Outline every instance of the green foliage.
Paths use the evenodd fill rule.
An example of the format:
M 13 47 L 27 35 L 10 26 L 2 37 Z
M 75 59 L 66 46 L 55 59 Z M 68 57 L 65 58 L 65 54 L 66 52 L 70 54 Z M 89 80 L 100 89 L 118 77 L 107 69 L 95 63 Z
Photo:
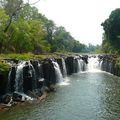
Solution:
M 79 43 L 79 41 L 74 41 L 73 46 L 74 44 L 73 50 L 72 51 L 76 53 L 82 52 L 86 52 L 86 46 L 83 44 Z
M 5 25 L 6 25 L 9 18 L 9 17 L 6 13 L 4 9 L 0 8 L 0 31 L 1 33 L 4 29 Z
M 30 52 L 36 54 L 44 53 L 49 52 L 84 52 L 87 50 L 85 45 L 80 43 L 80 42 L 75 40 L 71 35 L 70 33 L 66 31 L 64 27 L 60 26 L 61 27 L 57 27 L 53 21 L 46 18 L 45 16 L 38 12 L 38 10 L 36 7 L 32 7 L 28 4 L 24 4 L 23 0 L 1 0 L 0 2 L 1 6 L 0 11 L 0 52 L 3 53 L 9 53 L 13 52 L 14 53 L 26 53 Z M 24 55 L 23 59 L 27 59 Z M 16 55 L 17 59 L 20 59 L 17 57 Z M 21 56 L 20 57 L 22 60 Z
M 8 64 L 3 60 L 1 60 L 0 63 L 0 74 L 2 72 L 6 72 L 7 71 L 8 72 L 10 68 L 10 65 Z
M 34 55 L 30 53 L 26 53 L 28 54 L 6 54 L 5 58 L 6 57 L 7 58 L 19 60 L 29 60 L 35 57 L 32 56 Z
M 15 17 L 16 14 L 13 12 L 17 11 L 15 10 L 20 8 L 19 7 L 23 4 L 23 0 L 3 0 L 5 1 L 2 0 L 2 3 L 3 7 L 8 15 L 11 16 L 13 13 Z
M 102 23 L 103 28 L 105 32 L 103 36 L 103 41 L 102 48 L 103 46 L 103 51 L 107 53 L 119 54 L 120 52 L 120 36 L 119 38 L 120 34 L 120 9 L 114 9 L 116 10 L 112 11 L 108 19 L 104 20 L 106 21 Z
M 4 31 L 3 31 L 6 25 L 9 18 L 10 17 L 6 14 L 4 9 L 0 8 L 0 53 L 1 51 L 4 47 L 5 47 L 7 39 L 7 35 L 8 34 L 4 33 Z
M 116 67 L 120 68 L 120 58 L 117 58 L 116 61 L 116 65 L 115 63 Z
M 15 54 L 11 53 L 12 54 L 0 54 L 0 60 L 1 60 L 3 64 L 2 64 L 4 68 L 4 64 L 8 65 L 9 67 L 9 64 L 6 64 L 4 60 L 5 59 L 9 59 L 22 60 L 43 60 L 47 58 L 52 58 L 50 59 L 55 58 L 57 58 L 62 55 L 59 53 L 60 54 L 56 53 L 52 54 L 53 53 L 41 54 L 37 55 L 30 53 L 19 54 Z

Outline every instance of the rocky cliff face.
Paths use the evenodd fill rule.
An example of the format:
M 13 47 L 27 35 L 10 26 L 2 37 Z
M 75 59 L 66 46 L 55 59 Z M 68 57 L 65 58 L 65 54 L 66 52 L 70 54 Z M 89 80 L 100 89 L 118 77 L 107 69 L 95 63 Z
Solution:
M 6 64 L 8 61 L 11 67 L 9 70 L 9 74 L 7 74 L 5 78 L 3 76 L 1 72 L 0 77 L 0 83 L 1 81 L 0 87 L 1 91 L 0 92 L 1 95 L 6 93 L 12 93 L 15 91 L 19 92 L 23 92 L 27 94 L 28 91 L 33 91 L 37 89 L 42 89 L 43 86 L 50 88 L 51 85 L 55 85 L 58 82 L 60 82 L 59 79 L 63 79 L 68 75 L 72 75 L 70 74 L 79 72 L 81 66 L 81 70 L 85 70 L 82 68 L 86 68 L 84 66 L 87 62 L 87 57 L 85 56 L 69 56 L 69 57 L 50 59 L 45 59 L 41 61 L 36 60 L 24 61 L 19 61 L 15 62 L 15 60 L 6 60 Z M 83 63 L 83 65 L 80 64 L 81 60 Z M 7 82 L 4 83 L 4 81 L 5 81 Z M 3 82 L 4 84 L 3 86 Z
M 104 56 L 99 56 L 101 63 L 101 68 L 102 70 L 110 73 L 117 76 L 120 76 L 120 65 L 118 64 L 120 61 L 119 59 L 120 57 L 119 55 L 102 55 Z

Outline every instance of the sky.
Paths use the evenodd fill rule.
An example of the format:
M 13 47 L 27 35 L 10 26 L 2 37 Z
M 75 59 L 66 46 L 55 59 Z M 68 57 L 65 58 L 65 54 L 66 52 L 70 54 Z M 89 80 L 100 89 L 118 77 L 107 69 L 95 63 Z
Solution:
M 94 45 L 101 44 L 102 42 L 102 36 L 103 32 L 104 32 L 102 27 L 101 24 L 103 22 L 108 18 L 112 10 L 113 11 L 115 9 L 120 7 L 120 0 L 41 0 L 40 2 L 35 5 L 39 10 L 39 12 L 43 14 L 49 19 L 53 20 L 57 26 L 61 26 L 65 27 L 66 30 L 71 33 L 71 34 L 74 38 L 82 43 L 86 44 L 90 43 Z

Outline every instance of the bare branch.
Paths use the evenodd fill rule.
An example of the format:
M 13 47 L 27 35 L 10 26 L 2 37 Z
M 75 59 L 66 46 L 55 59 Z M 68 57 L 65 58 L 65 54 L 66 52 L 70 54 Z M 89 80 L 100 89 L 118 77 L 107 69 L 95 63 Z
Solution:
M 39 2 L 41 0 L 37 0 L 37 1 L 29 4 L 29 5 L 33 5 Z M 28 0 L 28 1 L 29 1 L 30 0 Z
M 21 2 L 18 8 L 16 8 L 15 12 L 14 10 L 11 16 L 10 15 L 10 20 L 9 20 L 7 25 L 4 30 L 4 32 L 8 32 L 7 31 L 9 28 L 12 22 L 13 17 L 16 13 L 18 11 L 27 6 L 32 5 L 33 5 L 39 2 L 41 0 L 38 0 L 35 2 L 29 4 L 29 1 L 29 0 L 28 1 L 28 3 L 24 4 L 26 5 L 21 6 L 22 4 Z

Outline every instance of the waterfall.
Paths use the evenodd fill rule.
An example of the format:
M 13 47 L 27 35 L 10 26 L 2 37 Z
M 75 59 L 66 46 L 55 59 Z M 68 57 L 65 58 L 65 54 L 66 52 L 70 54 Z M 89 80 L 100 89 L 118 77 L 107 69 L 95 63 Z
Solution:
M 43 79 L 42 72 L 42 68 L 40 63 L 38 63 L 38 73 L 35 73 L 39 75 L 36 76 L 38 80 L 39 81 Z
M 32 64 L 30 62 L 29 64 L 31 67 L 31 71 L 32 77 L 31 75 L 32 79 L 32 87 L 33 91 L 35 89 L 37 89 L 37 85 L 36 74 L 35 70 Z
M 9 72 L 8 77 L 7 89 L 6 90 L 7 93 L 12 92 L 11 88 L 12 90 L 11 85 L 11 80 L 12 68 L 11 69 Z
M 33 65 L 29 62 L 31 61 L 21 61 L 18 65 L 17 67 L 15 79 L 15 91 L 19 92 L 23 92 L 24 91 L 23 88 L 23 80 L 27 81 L 26 78 L 29 79 L 31 78 L 32 82 L 32 83 L 27 83 L 30 85 L 31 84 L 32 88 L 32 89 L 36 89 L 37 87 L 37 83 L 35 73 L 35 71 Z M 23 69 L 27 66 L 29 67 L 27 69 Z
M 86 66 L 85 62 L 81 59 L 78 59 L 78 72 L 83 71 L 85 70 Z
M 65 61 L 62 57 L 62 61 L 63 71 L 63 77 L 67 77 L 67 73 Z
M 15 80 L 15 91 L 18 91 L 23 92 L 23 68 L 25 65 L 25 61 L 22 61 L 18 64 L 17 68 Z
M 99 64 L 100 69 L 102 69 L 103 60 L 101 60 L 100 59 Z
M 52 62 L 54 66 L 56 77 L 56 78 L 58 82 L 59 83 L 63 82 L 63 77 L 59 66 L 57 62 L 52 61 Z
M 96 57 L 89 57 L 88 61 L 88 65 L 87 68 L 88 66 L 87 70 L 91 72 L 95 72 L 100 70 L 100 63 L 98 57 L 94 56 Z

